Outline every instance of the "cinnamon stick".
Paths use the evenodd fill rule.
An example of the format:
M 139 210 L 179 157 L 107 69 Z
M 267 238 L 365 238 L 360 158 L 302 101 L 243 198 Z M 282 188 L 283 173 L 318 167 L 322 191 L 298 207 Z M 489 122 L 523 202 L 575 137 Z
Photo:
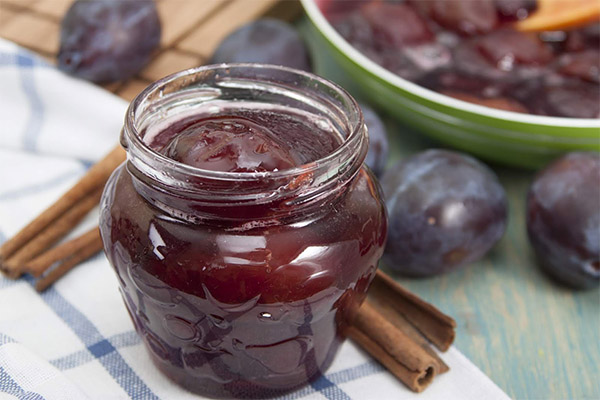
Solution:
M 9 258 L 0 264 L 0 266 L 9 278 L 18 278 L 23 272 L 26 263 L 43 252 L 71 231 L 71 229 L 79 223 L 91 209 L 95 207 L 98 203 L 102 194 L 103 186 L 99 186 L 91 193 L 87 195 L 68 210 L 55 221 L 40 232 L 30 241 L 25 244 Z
M 409 337 L 433 358 L 437 365 L 438 375 L 449 371 L 449 367 L 447 365 L 432 348 L 429 341 L 401 314 L 396 311 L 391 305 L 389 300 L 385 302 L 378 301 L 373 299 L 373 296 L 369 296 L 367 300 L 386 320 Z
M 0 269 L 6 269 L 2 267 L 7 260 L 25 246 L 31 240 L 70 209 L 84 197 L 98 187 L 103 187 L 114 169 L 126 159 L 126 152 L 118 145 L 100 161 L 90 168 L 86 174 L 69 190 L 63 195 L 54 204 L 49 207 L 14 236 L 3 244 L 0 248 Z
M 347 330 L 346 335 L 355 341 L 381 363 L 395 376 L 403 382 L 407 387 L 416 392 L 421 392 L 429 385 L 438 372 L 439 366 L 436 360 L 402 331 L 398 329 L 388 321 L 370 304 L 367 300 L 361 307 L 351 327 Z
M 51 270 L 36 283 L 35 287 L 38 292 L 42 292 L 57 280 L 79 264 L 97 253 L 102 246 L 100 235 L 96 234 L 79 249 L 55 268 Z
M 378 270 L 369 290 L 368 295 L 372 302 L 379 307 L 387 304 L 392 310 L 401 315 L 416 328 L 430 341 L 442 351 L 446 351 L 450 346 L 454 340 L 456 323 L 452 318 L 443 313 L 435 307 L 402 287 L 390 277 L 382 271 Z
M 36 277 L 40 277 L 43 273 L 55 263 L 65 259 L 84 248 L 96 243 L 96 252 L 101 250 L 102 246 L 98 225 L 87 232 L 78 237 L 57 246 L 41 254 L 32 260 L 26 263 L 23 269 L 26 272 Z

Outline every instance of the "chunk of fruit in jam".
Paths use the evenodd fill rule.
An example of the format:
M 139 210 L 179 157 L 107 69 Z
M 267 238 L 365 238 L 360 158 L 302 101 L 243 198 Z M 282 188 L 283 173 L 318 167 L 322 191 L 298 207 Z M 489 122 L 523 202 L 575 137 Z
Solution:
M 276 171 L 296 167 L 317 160 L 334 151 L 340 144 L 334 134 L 306 135 L 306 131 L 315 132 L 323 129 L 317 121 L 311 121 L 291 114 L 254 111 L 246 111 L 239 113 L 209 115 L 201 113 L 174 123 L 151 140 L 150 146 L 170 158 L 185 164 L 202 169 L 225 172 L 257 172 Z
M 284 149 L 285 145 L 280 143 L 270 130 L 245 119 L 233 117 L 218 117 L 199 121 L 189 126 L 172 140 L 163 151 L 165 155 L 177 161 L 196 167 L 215 171 L 234 172 L 243 172 L 274 171 L 293 167 L 299 163 L 293 159 L 292 155 Z

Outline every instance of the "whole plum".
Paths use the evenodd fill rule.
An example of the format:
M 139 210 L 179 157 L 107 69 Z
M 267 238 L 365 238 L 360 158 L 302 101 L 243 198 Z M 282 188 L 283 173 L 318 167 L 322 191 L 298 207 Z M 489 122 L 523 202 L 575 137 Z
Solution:
M 590 288 L 600 285 L 600 154 L 594 153 L 577 152 L 564 155 L 537 174 L 530 188 L 527 199 L 527 229 L 530 241 L 540 262 L 541 267 L 554 278 L 563 283 L 576 288 Z
M 384 124 L 375 111 L 365 104 L 360 104 L 363 114 L 364 120 L 368 130 L 369 138 L 369 147 L 365 162 L 372 170 L 376 176 L 381 176 L 387 161 L 389 149 L 389 142 L 387 132 Z
M 389 217 L 389 235 L 383 261 L 392 269 L 409 276 L 427 276 L 441 273 L 477 260 L 485 255 L 504 233 L 507 217 L 507 204 L 505 192 L 494 173 L 487 167 L 470 156 L 451 151 L 434 149 L 423 152 L 401 161 L 393 167 L 387 170 L 382 179 L 382 185 Z
M 280 20 L 269 18 L 263 18 L 249 23 L 234 31 L 223 40 L 215 51 L 210 61 L 214 63 L 249 62 L 254 63 L 273 64 L 286 66 L 307 71 L 311 70 L 308 53 L 300 36 L 293 26 Z
M 124 0 L 120 1 L 108 0 L 76 0 L 66 13 L 61 26 L 60 47 L 58 55 L 58 67 L 65 72 L 90 81 L 99 82 L 107 82 L 123 80 L 135 74 L 149 61 L 151 54 L 159 45 L 161 33 L 161 27 L 154 0 Z

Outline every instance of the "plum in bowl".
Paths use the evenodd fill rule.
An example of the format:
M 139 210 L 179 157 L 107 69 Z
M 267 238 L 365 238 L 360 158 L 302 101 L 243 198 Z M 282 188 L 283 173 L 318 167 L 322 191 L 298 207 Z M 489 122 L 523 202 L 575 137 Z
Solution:
M 600 150 L 600 118 L 597 68 L 589 68 L 589 62 L 597 62 L 594 50 L 594 32 L 572 36 L 569 42 L 570 49 L 583 46 L 592 47 L 592 52 L 580 48 L 575 59 L 559 46 L 566 46 L 560 32 L 546 33 L 542 43 L 531 34 L 523 35 L 510 29 L 511 12 L 510 8 L 501 8 L 499 4 L 516 4 L 512 2 L 493 1 L 496 20 L 490 22 L 486 11 L 473 7 L 460 14 L 461 3 L 473 5 L 472 1 L 437 1 L 451 10 L 434 9 L 432 1 L 387 2 L 378 0 L 334 2 L 321 0 L 301 0 L 310 22 L 309 36 L 315 58 L 326 59 L 325 64 L 333 64 L 335 73 L 325 76 L 353 82 L 362 95 L 404 123 L 446 144 L 488 160 L 521 167 L 537 168 L 564 152 L 576 150 Z M 369 35 L 384 39 L 385 46 L 408 48 L 400 57 L 388 48 L 369 47 Z M 371 31 L 361 26 L 361 17 L 371 24 Z M 495 68 L 487 68 L 486 63 L 493 63 Z

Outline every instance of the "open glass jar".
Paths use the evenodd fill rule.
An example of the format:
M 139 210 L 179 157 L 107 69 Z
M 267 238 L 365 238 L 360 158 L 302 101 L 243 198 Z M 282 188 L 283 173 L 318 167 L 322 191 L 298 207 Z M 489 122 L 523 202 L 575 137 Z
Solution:
M 106 253 L 117 274 L 127 309 L 155 364 L 165 374 L 191 391 L 215 397 L 264 396 L 292 389 L 317 377 L 328 367 L 343 338 L 343 330 L 362 301 L 375 272 L 386 240 L 386 215 L 377 182 L 363 164 L 367 149 L 367 135 L 359 106 L 343 89 L 314 75 L 282 67 L 240 64 L 201 67 L 174 74 L 150 85 L 132 103 L 127 112 L 121 140 L 128 153 L 128 161 L 114 172 L 103 194 L 100 227 Z M 185 120 L 201 121 L 225 115 L 238 117 L 279 133 L 277 151 L 311 155 L 308 162 L 284 169 L 241 171 L 217 171 L 186 164 L 164 155 L 164 142 L 178 136 Z M 228 160 L 241 165 L 240 154 L 228 154 Z

